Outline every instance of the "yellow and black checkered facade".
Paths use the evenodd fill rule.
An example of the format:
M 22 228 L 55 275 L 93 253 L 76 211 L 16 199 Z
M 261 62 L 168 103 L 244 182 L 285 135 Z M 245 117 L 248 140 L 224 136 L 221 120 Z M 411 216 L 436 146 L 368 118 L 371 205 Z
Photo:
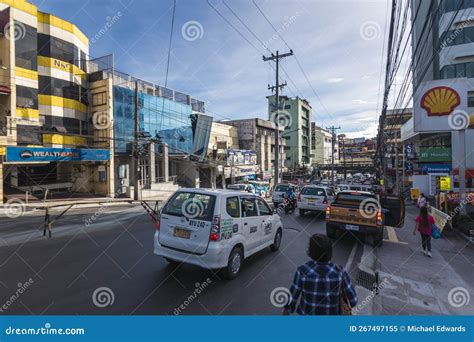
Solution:
M 9 25 L 4 35 L 9 35 L 10 45 L 11 87 L 13 96 L 11 116 L 16 124 L 16 141 L 18 145 L 57 146 L 88 146 L 86 137 L 88 131 L 87 58 L 89 54 L 89 42 L 87 37 L 74 25 L 51 14 L 41 12 L 33 5 L 23 0 L 0 0 L 0 11 L 8 11 Z

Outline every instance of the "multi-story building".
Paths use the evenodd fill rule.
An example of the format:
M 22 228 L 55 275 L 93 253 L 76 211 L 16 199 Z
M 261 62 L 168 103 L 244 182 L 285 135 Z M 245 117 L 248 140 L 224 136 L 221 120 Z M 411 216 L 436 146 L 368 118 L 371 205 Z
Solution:
M 375 138 L 371 139 L 367 139 L 364 137 L 353 138 L 349 138 L 344 134 L 338 134 L 339 156 L 339 160 L 342 164 L 350 166 L 360 166 L 369 165 L 373 164 L 373 162 L 376 150 L 376 142 Z
M 327 130 L 317 126 L 315 122 L 311 122 L 311 135 L 312 153 L 315 156 L 312 158 L 312 162 L 316 167 L 319 165 L 328 165 L 332 164 L 333 158 L 335 164 L 339 163 L 339 149 L 337 141 L 334 141 L 334 151 L 333 148 L 333 137 L 331 133 Z
M 216 165 L 207 161 L 209 142 L 213 118 L 204 114 L 205 108 L 204 103 L 180 92 L 105 68 L 89 74 L 91 101 L 91 113 L 93 124 L 93 133 L 99 142 L 103 136 L 112 137 L 115 168 L 115 192 L 130 194 L 135 185 L 133 174 L 134 162 L 138 163 L 138 185 L 143 197 L 152 196 L 165 188 L 174 189 L 177 185 L 193 187 L 214 187 L 217 174 Z
M 311 130 L 312 108 L 307 100 L 298 97 L 292 98 L 283 95 L 279 97 L 280 103 L 280 107 L 277 120 L 277 107 L 275 102 L 275 96 L 268 96 L 269 119 L 273 122 L 277 122 L 284 127 L 284 131 L 283 136 L 286 141 L 286 145 L 285 149 L 286 153 L 285 166 L 293 169 L 299 166 L 310 166 L 312 156 L 311 147 Z
M 86 193 L 111 193 L 110 173 L 111 163 L 109 150 L 99 146 L 89 134 L 89 123 L 87 81 L 87 58 L 89 50 L 88 38 L 74 25 L 51 14 L 41 12 L 33 5 L 23 0 L 0 0 L 0 145 L 4 155 L 0 164 L 0 173 L 4 181 L 0 189 L 0 200 L 8 193 L 22 191 L 34 193 L 49 191 L 74 191 Z
M 413 88 L 417 89 L 422 82 L 445 79 L 468 78 L 467 98 L 468 112 L 472 115 L 474 104 L 474 57 L 472 53 L 474 46 L 474 24 L 473 17 L 474 5 L 473 1 L 445 0 L 441 1 L 411 0 L 413 30 L 412 35 L 413 52 L 418 45 L 424 48 L 417 49 L 424 52 L 413 53 L 414 67 Z M 406 181 L 412 182 L 416 177 L 416 184 L 427 184 L 422 190 L 431 194 L 435 194 L 435 186 L 428 187 L 429 182 L 424 180 L 436 175 L 458 174 L 457 161 L 465 159 L 467 187 L 473 187 L 474 169 L 474 156 L 468 153 L 465 157 L 458 157 L 459 151 L 459 131 L 449 131 L 449 127 L 444 131 L 426 133 L 414 131 L 414 119 L 410 119 L 402 126 L 402 138 L 404 145 L 414 149 L 415 157 L 413 167 L 413 177 L 409 176 Z M 466 132 L 466 149 L 469 153 L 469 147 L 474 145 L 474 130 L 469 128 Z M 441 149 L 446 156 L 442 161 L 437 158 L 425 158 L 420 162 L 419 157 L 423 153 L 426 157 L 426 151 L 432 151 L 428 155 L 438 155 Z M 414 97 L 414 103 L 418 103 L 422 99 Z M 419 9 L 416 17 L 414 9 Z M 457 179 L 453 183 L 457 187 Z
M 274 122 L 257 118 L 253 118 L 251 119 L 246 119 L 226 121 L 225 123 L 236 127 L 238 135 L 238 145 L 243 149 L 256 151 L 257 157 L 257 163 L 260 167 L 261 173 L 259 176 L 263 179 L 269 179 L 273 178 L 273 172 L 275 156 L 275 132 L 276 126 Z M 280 170 L 285 172 L 284 162 L 286 158 L 286 140 L 284 136 L 284 130 L 282 126 L 280 126 L 280 135 L 279 139 L 280 149 L 280 154 L 279 158 L 280 162 Z
M 192 186 L 215 186 L 216 167 L 206 161 L 212 117 L 206 116 L 204 103 L 185 94 L 144 81 L 116 71 L 111 60 L 88 60 L 89 40 L 75 25 L 50 14 L 39 11 L 37 7 L 23 0 L 0 0 L 0 175 L 3 179 L 0 188 L 0 200 L 9 195 L 61 192 L 81 193 L 85 196 L 128 194 L 139 188 L 149 192 L 165 188 L 164 183 Z
M 403 153 L 405 152 L 401 138 L 401 128 L 412 116 L 413 111 L 411 107 L 405 109 L 393 109 L 387 110 L 386 117 L 383 128 L 383 141 L 385 148 L 385 157 L 388 161 L 387 164 L 386 175 L 391 184 L 395 184 L 397 173 L 400 177 L 400 183 L 402 180 L 401 176 L 404 174 L 404 162 L 408 165 L 409 161 L 405 161 Z M 398 159 L 398 165 L 396 164 Z

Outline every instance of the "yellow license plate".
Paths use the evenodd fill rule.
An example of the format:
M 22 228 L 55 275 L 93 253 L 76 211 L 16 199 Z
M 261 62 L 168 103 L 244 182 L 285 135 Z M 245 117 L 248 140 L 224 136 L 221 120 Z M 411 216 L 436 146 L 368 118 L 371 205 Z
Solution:
M 311 203 L 315 203 L 316 201 L 316 199 L 311 198 L 307 200 L 309 201 L 307 202 Z
M 176 228 L 175 227 L 173 236 L 178 237 L 188 239 L 190 238 L 191 232 L 192 231 L 184 229 Z

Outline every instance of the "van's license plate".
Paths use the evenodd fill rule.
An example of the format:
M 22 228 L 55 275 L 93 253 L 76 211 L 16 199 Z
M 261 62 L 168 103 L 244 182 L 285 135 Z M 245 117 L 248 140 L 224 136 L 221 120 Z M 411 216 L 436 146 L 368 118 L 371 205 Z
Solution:
M 357 231 L 359 230 L 359 226 L 356 225 L 346 224 L 346 229 L 351 230 Z
M 184 238 L 186 239 L 190 239 L 191 231 L 189 230 L 177 228 L 174 228 L 174 234 L 172 234 L 176 237 Z

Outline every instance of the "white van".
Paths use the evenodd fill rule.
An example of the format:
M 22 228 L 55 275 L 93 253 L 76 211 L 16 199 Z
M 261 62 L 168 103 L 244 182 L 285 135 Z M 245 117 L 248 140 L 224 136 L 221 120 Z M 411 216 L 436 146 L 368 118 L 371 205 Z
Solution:
M 184 188 L 177 191 L 171 196 L 160 212 L 160 217 L 154 237 L 154 253 L 163 257 L 171 263 L 181 262 L 191 264 L 210 269 L 223 269 L 226 278 L 231 279 L 237 276 L 241 268 L 243 260 L 253 254 L 270 246 L 272 251 L 278 250 L 281 244 L 282 232 L 282 224 L 280 218 L 260 196 L 233 190 L 189 189 Z

